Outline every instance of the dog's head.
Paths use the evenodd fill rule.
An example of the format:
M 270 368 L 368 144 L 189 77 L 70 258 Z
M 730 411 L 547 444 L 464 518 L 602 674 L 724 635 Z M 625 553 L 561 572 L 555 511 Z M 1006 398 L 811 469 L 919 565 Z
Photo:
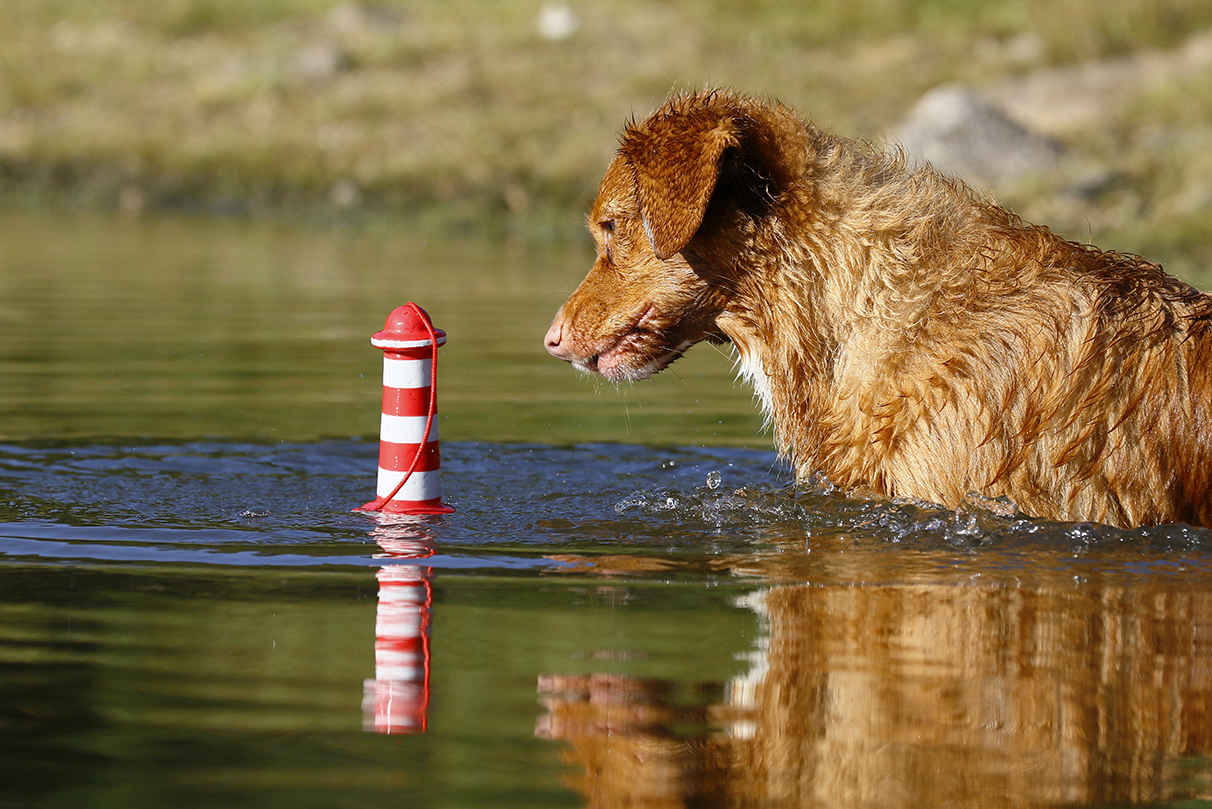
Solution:
M 769 216 L 797 169 L 784 153 L 789 129 L 802 126 L 788 111 L 720 91 L 673 98 L 642 123 L 628 127 L 602 182 L 587 222 L 597 247 L 597 258 L 587 277 L 558 312 L 544 342 L 550 354 L 615 381 L 644 379 L 666 367 L 699 340 L 727 340 L 718 323 L 748 269 L 735 260 L 763 218 Z

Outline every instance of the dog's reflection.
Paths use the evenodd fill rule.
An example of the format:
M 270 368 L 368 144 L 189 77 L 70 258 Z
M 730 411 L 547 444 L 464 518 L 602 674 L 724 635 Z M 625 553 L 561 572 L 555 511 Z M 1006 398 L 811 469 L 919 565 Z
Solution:
M 567 741 L 564 757 L 582 772 L 570 780 L 593 807 L 770 806 L 1050 806 L 1059 804 L 1164 801 L 1212 794 L 1200 758 L 1212 752 L 1212 596 L 1170 585 L 1071 589 L 920 585 L 780 586 L 751 594 L 743 602 L 762 616 L 766 630 L 748 673 L 727 683 L 717 699 L 688 709 L 669 682 L 620 676 L 540 677 L 539 688 L 547 713 L 538 720 L 538 735 Z

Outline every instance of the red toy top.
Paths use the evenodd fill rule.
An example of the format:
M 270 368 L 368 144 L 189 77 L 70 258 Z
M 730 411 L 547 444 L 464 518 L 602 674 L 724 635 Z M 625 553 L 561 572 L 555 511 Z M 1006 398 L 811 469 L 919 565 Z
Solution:
M 371 341 L 374 346 L 383 349 L 401 349 L 427 347 L 431 344 L 430 336 L 431 332 L 436 336 L 436 345 L 444 345 L 446 337 L 445 332 L 439 329 L 434 329 L 427 313 L 420 307 L 411 302 L 393 310 L 388 317 L 383 330 L 374 334 Z

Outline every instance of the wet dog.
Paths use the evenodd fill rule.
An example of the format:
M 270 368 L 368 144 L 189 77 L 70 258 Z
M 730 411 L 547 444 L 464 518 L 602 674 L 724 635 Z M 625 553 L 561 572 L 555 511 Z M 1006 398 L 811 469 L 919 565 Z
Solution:
M 700 340 L 733 343 L 740 374 L 751 382 L 774 428 L 775 442 L 803 479 L 819 470 L 837 485 L 956 506 L 969 492 L 1010 498 L 1025 512 L 1049 519 L 1097 521 L 1125 527 L 1174 521 L 1212 527 L 1212 299 L 1138 257 L 1065 241 L 926 166 L 909 166 L 897 148 L 884 151 L 821 131 L 785 107 L 719 90 L 673 97 L 643 122 L 627 126 L 588 218 L 598 257 L 587 277 L 561 308 L 545 338 L 549 353 L 612 380 L 640 380 L 660 371 Z

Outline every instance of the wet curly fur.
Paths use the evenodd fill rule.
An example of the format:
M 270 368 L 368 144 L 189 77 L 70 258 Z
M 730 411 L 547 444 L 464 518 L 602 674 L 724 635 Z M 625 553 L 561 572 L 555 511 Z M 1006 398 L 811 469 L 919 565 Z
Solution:
M 884 151 L 821 131 L 786 107 L 717 90 L 673 97 L 644 122 L 627 125 L 588 219 L 598 257 L 587 277 L 561 308 L 546 337 L 548 351 L 582 369 L 617 380 L 641 379 L 659 371 L 701 339 L 734 344 L 740 373 L 752 383 L 773 426 L 777 445 L 803 478 L 819 470 L 840 486 L 955 506 L 970 492 L 1011 498 L 1023 511 L 1045 518 L 1096 521 L 1122 526 L 1175 522 L 1212 527 L 1212 299 L 1136 256 L 1069 242 L 1020 218 L 927 166 L 909 167 L 899 149 Z

